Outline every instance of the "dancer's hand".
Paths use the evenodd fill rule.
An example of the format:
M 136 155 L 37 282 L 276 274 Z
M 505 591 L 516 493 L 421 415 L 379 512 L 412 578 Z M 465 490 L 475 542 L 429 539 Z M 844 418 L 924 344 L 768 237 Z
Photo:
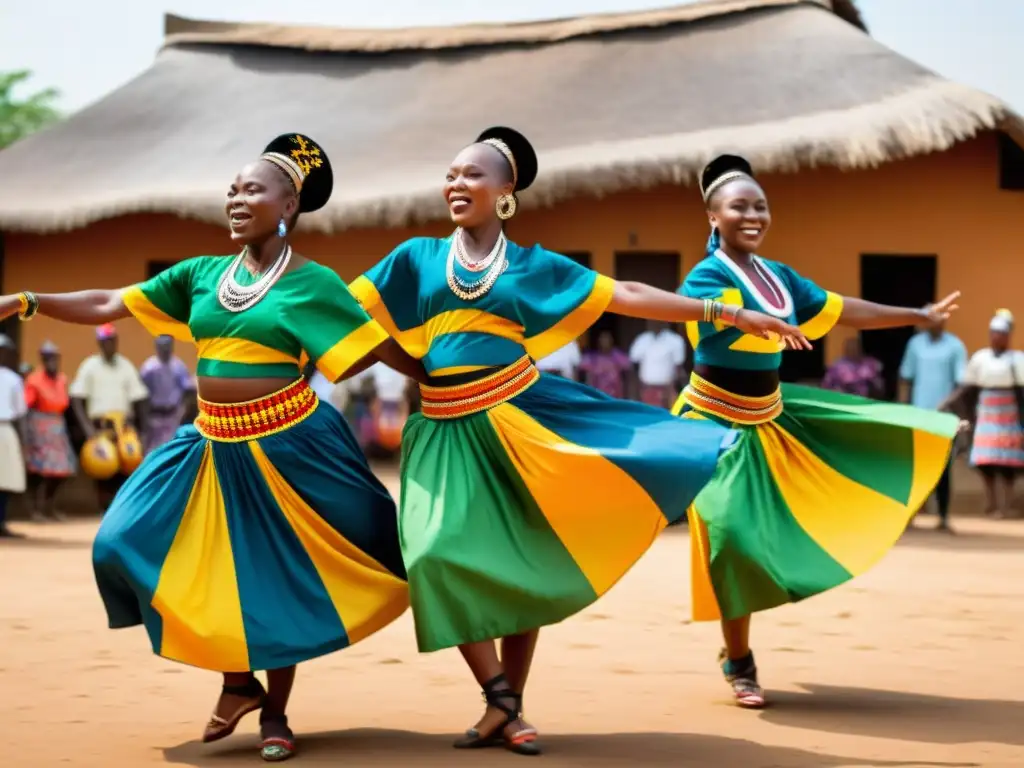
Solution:
M 735 326 L 747 334 L 767 339 L 779 338 L 787 349 L 800 350 L 809 350 L 813 347 L 801 330 L 778 319 L 769 315 L 751 310 L 741 309 L 736 315 Z
M 958 310 L 959 306 L 955 303 L 961 295 L 961 291 L 954 291 L 943 299 L 935 304 L 926 305 L 921 311 L 924 320 L 931 323 L 936 323 L 948 320 L 952 313 Z

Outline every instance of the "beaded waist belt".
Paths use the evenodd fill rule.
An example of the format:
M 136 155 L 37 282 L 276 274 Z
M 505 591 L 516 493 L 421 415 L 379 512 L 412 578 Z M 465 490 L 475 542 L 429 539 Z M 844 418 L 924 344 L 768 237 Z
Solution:
M 199 432 L 208 439 L 220 442 L 238 442 L 257 439 L 286 430 L 302 421 L 314 411 L 318 404 L 318 398 L 305 379 L 301 379 L 286 387 L 262 398 L 240 403 L 224 404 L 208 402 L 202 399 L 198 400 L 199 414 L 194 423 Z
M 461 417 L 484 411 L 512 399 L 533 385 L 540 377 L 540 373 L 527 355 L 517 362 L 493 374 L 469 383 L 443 387 L 437 386 L 420 385 L 421 401 L 421 410 L 424 416 L 433 419 L 449 419 Z
M 732 393 L 713 384 L 694 373 L 683 393 L 684 400 L 696 411 L 718 417 L 733 423 L 744 425 L 756 425 L 772 421 L 783 412 L 783 402 L 780 388 L 770 395 L 758 397 L 750 397 Z

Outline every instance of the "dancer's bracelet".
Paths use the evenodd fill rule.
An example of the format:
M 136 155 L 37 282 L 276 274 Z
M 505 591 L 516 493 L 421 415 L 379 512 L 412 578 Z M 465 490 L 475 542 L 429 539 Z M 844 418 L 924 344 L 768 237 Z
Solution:
M 726 325 L 735 326 L 741 308 L 735 305 L 727 304 L 719 304 L 719 321 Z
M 37 313 L 39 306 L 39 301 L 34 293 L 25 291 L 18 294 L 18 298 L 20 303 L 19 313 L 19 319 L 26 321 L 30 320 Z

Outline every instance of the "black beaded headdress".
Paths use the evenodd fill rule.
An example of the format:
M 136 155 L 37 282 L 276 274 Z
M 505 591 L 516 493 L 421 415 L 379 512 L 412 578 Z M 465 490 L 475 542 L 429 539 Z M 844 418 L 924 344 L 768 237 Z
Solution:
M 701 174 L 700 181 L 700 189 L 704 202 L 708 201 L 715 191 L 731 181 L 741 178 L 754 178 L 752 165 L 742 156 L 725 154 L 717 157 L 707 164 Z
M 495 148 L 504 156 L 512 170 L 514 191 L 520 191 L 529 187 L 535 181 L 538 170 L 538 160 L 534 149 L 528 139 L 516 130 L 507 127 L 497 126 L 483 131 L 477 138 L 477 143 L 484 143 Z
M 330 162 L 322 148 L 309 137 L 298 133 L 291 133 L 281 135 L 268 144 L 260 158 L 272 163 L 285 173 L 294 187 L 299 197 L 299 211 L 303 213 L 313 212 L 323 207 L 329 200 L 333 187 L 333 174 Z

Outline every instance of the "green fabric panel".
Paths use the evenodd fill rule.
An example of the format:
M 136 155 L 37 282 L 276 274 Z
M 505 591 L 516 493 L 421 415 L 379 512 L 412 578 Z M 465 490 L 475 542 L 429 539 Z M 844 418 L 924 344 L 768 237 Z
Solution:
M 197 364 L 197 376 L 204 377 L 247 378 L 279 378 L 294 381 L 299 378 L 300 372 L 296 363 L 265 363 L 255 364 L 206 359 L 200 359 Z
M 303 281 L 301 299 L 295 295 L 292 306 L 286 313 L 284 319 L 287 326 L 294 336 L 301 341 L 302 346 L 313 362 L 318 362 L 321 357 L 351 333 L 369 321 L 371 317 L 359 304 L 336 272 L 319 264 L 312 264 L 309 279 Z
M 909 502 L 914 476 L 914 431 L 926 426 L 923 431 L 952 437 L 959 421 L 953 416 L 897 404 L 883 403 L 824 390 L 784 386 L 785 409 L 777 423 L 789 432 L 832 468 L 854 481 L 904 504 Z M 827 392 L 828 398 L 820 396 Z
M 598 596 L 548 523 L 512 465 L 486 413 L 455 420 L 435 422 L 417 414 L 410 418 L 403 439 L 400 537 L 408 574 L 419 649 L 425 652 L 522 632 L 560 621 L 593 602 Z
M 847 581 L 851 576 L 800 527 L 779 492 L 755 428 L 744 428 L 738 444 L 725 454 L 713 479 L 697 497 L 695 505 L 708 530 L 711 549 L 711 578 L 724 619 L 733 619 L 808 597 Z
M 957 433 L 959 419 L 955 415 L 894 403 L 873 401 L 836 391 L 784 383 L 781 387 L 785 408 L 798 407 L 801 413 L 809 417 L 822 413 L 832 412 L 831 418 L 839 418 L 836 409 L 849 411 L 852 421 L 870 421 L 878 425 L 884 425 L 925 432 L 952 439 Z
M 187 324 L 190 316 L 193 275 L 195 268 L 207 257 L 195 257 L 178 262 L 155 276 L 137 286 L 152 304 L 167 315 L 180 323 Z

